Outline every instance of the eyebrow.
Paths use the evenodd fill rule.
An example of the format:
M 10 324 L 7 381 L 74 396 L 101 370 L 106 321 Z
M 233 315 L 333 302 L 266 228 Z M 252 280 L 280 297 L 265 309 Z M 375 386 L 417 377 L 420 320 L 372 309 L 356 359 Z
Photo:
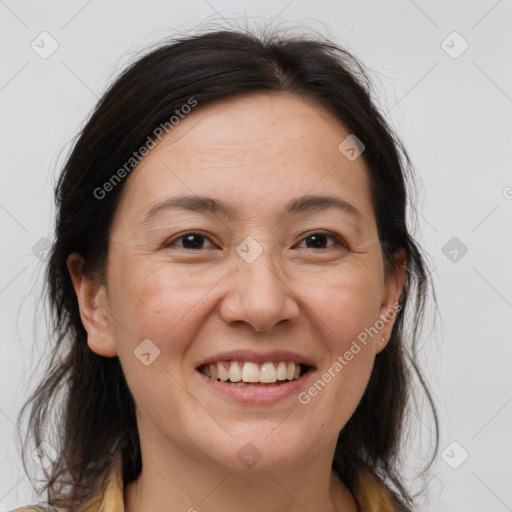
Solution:
M 146 224 L 158 214 L 164 211 L 177 208 L 202 213 L 206 213 L 223 217 L 230 220 L 235 218 L 239 212 L 239 208 L 234 207 L 228 203 L 208 196 L 188 195 L 167 198 L 153 206 L 145 215 L 141 224 Z M 283 215 L 310 213 L 323 210 L 330 208 L 335 208 L 355 216 L 362 218 L 362 214 L 353 205 L 342 199 L 336 196 L 328 195 L 306 195 L 292 200 L 284 207 Z

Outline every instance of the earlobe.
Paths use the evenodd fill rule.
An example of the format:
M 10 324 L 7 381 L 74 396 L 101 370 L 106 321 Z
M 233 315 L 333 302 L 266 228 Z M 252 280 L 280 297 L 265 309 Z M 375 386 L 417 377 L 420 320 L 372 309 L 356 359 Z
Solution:
M 83 271 L 84 261 L 81 255 L 75 252 L 69 255 L 66 261 L 67 267 L 70 274 L 79 305 L 80 314 L 83 325 L 87 333 L 87 339 L 89 347 L 97 354 L 106 357 L 113 357 L 117 355 L 117 349 L 114 342 L 113 336 L 113 332 L 105 294 L 105 285 L 101 284 L 96 280 L 85 275 Z
M 379 313 L 380 323 L 381 328 L 375 346 L 375 354 L 381 352 L 387 345 L 390 339 L 393 327 L 401 307 L 399 302 L 404 280 L 407 264 L 404 251 L 399 249 L 395 254 L 393 271 L 385 279 L 383 291 L 383 296 L 381 306 Z

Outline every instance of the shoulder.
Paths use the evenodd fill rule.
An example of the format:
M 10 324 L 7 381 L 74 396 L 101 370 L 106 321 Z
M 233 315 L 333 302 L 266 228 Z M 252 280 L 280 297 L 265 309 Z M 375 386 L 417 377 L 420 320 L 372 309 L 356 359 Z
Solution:
M 44 512 L 48 510 L 40 506 L 29 506 L 27 507 L 23 507 L 15 509 L 9 512 Z
M 73 508 L 73 512 L 124 512 L 123 494 L 124 488 L 124 484 L 122 474 L 122 458 L 118 457 L 107 472 L 106 476 L 102 480 L 91 497 L 87 499 L 85 503 Z M 47 507 L 40 505 L 31 505 L 8 511 L 11 512 L 65 512 L 70 509 L 55 508 L 54 506 Z
M 395 495 L 377 475 L 367 470 L 360 473 L 358 480 L 354 489 L 354 494 L 359 508 L 361 512 L 369 512 L 373 511 L 386 512 L 408 512 L 397 500 Z

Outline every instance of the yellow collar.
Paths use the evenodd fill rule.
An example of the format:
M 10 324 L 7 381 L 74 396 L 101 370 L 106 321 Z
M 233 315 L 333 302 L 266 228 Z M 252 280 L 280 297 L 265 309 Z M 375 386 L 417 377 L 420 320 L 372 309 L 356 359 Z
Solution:
M 78 512 L 124 512 L 124 485 L 122 477 L 122 457 L 118 456 L 115 463 L 104 484 L 95 495 L 90 498 L 86 503 L 81 506 Z
M 122 476 L 122 457 L 118 456 L 116 461 L 103 486 L 88 502 L 82 506 L 78 512 L 125 512 L 124 505 L 124 484 Z M 360 479 L 354 494 L 356 498 L 361 512 L 392 512 L 397 510 L 394 505 L 389 491 L 383 483 L 369 472 L 360 478 Z
M 116 464 L 108 481 L 104 497 L 104 501 L 102 511 L 105 512 L 124 512 L 124 486 L 122 476 L 122 458 L 118 457 Z

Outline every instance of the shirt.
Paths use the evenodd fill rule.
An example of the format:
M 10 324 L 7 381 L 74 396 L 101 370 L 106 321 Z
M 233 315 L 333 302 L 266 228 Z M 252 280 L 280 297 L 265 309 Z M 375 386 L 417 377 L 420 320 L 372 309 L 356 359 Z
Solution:
M 124 512 L 124 485 L 122 477 L 122 460 L 119 456 L 116 463 L 98 492 L 94 495 L 75 512 Z M 368 472 L 364 477 L 360 479 L 359 485 L 353 494 L 358 506 L 359 512 L 399 512 L 400 508 L 393 504 L 393 499 L 387 487 L 379 480 Z M 45 508 L 37 507 L 25 507 L 16 509 L 11 512 L 45 512 Z
M 88 500 L 85 504 L 81 506 L 78 512 L 124 512 L 124 484 L 122 478 L 122 460 L 119 456 L 116 462 L 100 490 Z M 43 512 L 47 509 L 36 506 L 34 507 L 24 507 L 17 509 L 11 512 Z

